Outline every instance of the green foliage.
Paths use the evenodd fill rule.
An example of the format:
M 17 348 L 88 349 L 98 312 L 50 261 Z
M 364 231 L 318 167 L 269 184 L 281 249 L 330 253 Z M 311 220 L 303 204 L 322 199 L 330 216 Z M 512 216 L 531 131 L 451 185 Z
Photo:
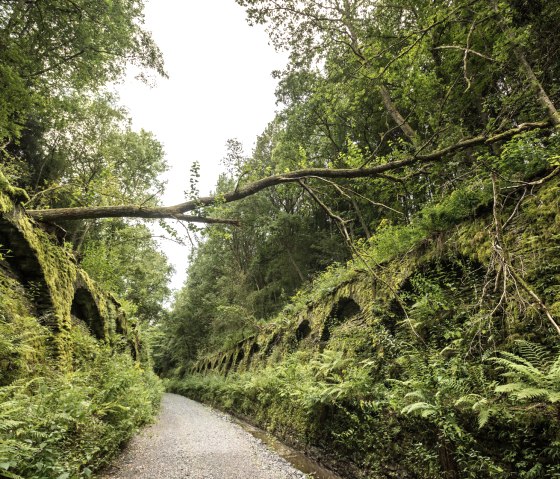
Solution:
M 165 314 L 163 307 L 170 295 L 168 284 L 173 270 L 167 257 L 160 250 L 147 226 L 139 224 L 128 224 L 119 220 L 109 220 L 96 227 L 83 246 L 83 257 L 81 265 L 88 274 L 105 289 L 112 292 L 129 303 L 129 314 L 136 317 L 146 324 L 155 323 Z
M 38 207 L 98 205 L 104 205 L 128 203 L 153 204 L 153 197 L 164 188 L 158 177 L 166 168 L 161 144 L 149 132 L 132 130 L 131 121 L 124 109 L 118 106 L 113 95 L 106 93 L 95 96 L 87 95 L 71 95 L 58 97 L 51 102 L 51 113 L 54 117 L 41 117 L 41 131 L 37 131 L 34 145 L 29 145 L 19 153 L 22 162 L 26 163 L 27 175 L 19 174 L 17 180 L 36 193 L 28 206 Z
M 149 33 L 142 28 L 143 16 L 143 2 L 136 0 L 123 0 L 107 3 L 84 0 L 69 3 L 59 0 L 50 0 L 45 3 L 24 4 L 17 2 L 7 2 L 0 10 L 0 43 L 3 47 L 0 56 L 0 82 L 3 94 L 0 103 L 0 138 L 14 140 L 19 137 L 33 115 L 39 112 L 48 112 L 51 100 L 63 92 L 74 91 L 91 91 L 119 78 L 123 74 L 127 64 L 134 64 L 144 69 L 152 69 L 160 74 L 164 74 L 162 58 Z
M 167 168 L 162 146 L 149 131 L 134 131 L 127 113 L 106 87 L 122 78 L 127 68 L 134 66 L 139 77 L 145 78 L 150 71 L 165 76 L 161 53 L 143 26 L 143 0 L 119 0 L 110 2 L 49 0 L 37 3 L 5 2 L 0 9 L 0 138 L 1 190 L 17 204 L 24 203 L 28 209 L 39 208 L 117 205 L 126 203 L 154 206 L 165 185 L 158 177 Z M 79 221 L 60 224 L 66 231 L 66 240 L 93 276 L 131 304 L 141 319 L 147 321 L 156 320 L 169 293 L 166 285 L 171 269 L 146 230 L 119 222 Z M 51 275 L 53 283 L 68 280 L 68 275 Z M 127 244 L 118 243 L 118 232 L 123 234 Z
M 120 444 L 134 433 L 139 426 L 151 420 L 158 408 L 162 385 L 154 374 L 133 361 L 128 353 L 116 353 L 108 346 L 99 344 L 85 328 L 76 325 L 72 332 L 75 349 L 75 371 L 67 373 L 59 372 L 53 359 L 37 364 L 36 357 L 34 371 L 20 369 L 17 374 L 20 378 L 0 387 L 0 400 L 2 407 L 0 414 L 0 475 L 12 478 L 68 478 L 91 477 L 94 470 L 103 464 L 117 451 Z M 37 356 L 41 351 L 32 345 L 31 334 L 41 334 L 41 327 L 35 324 L 23 342 L 8 337 L 13 353 L 21 357 Z M 0 322 L 0 327 L 9 331 L 15 326 Z
M 314 274 L 332 262 L 346 258 L 347 251 L 338 238 L 338 232 L 329 227 L 324 216 L 302 195 L 298 188 L 286 185 L 249 198 L 236 204 L 218 205 L 214 208 L 216 215 L 238 217 L 242 225 L 234 229 L 217 226 L 204 232 L 204 241 L 193 254 L 186 283 L 175 299 L 173 310 L 162 327 L 168 339 L 161 348 L 156 347 L 156 356 L 167 364 L 179 365 L 184 359 L 193 360 L 198 353 L 210 352 L 226 343 L 232 344 L 260 328 L 257 319 L 266 319 L 274 315 L 300 286 L 311 280 Z M 234 188 L 233 179 L 223 176 L 218 185 L 218 193 Z M 261 138 L 260 154 L 263 158 L 268 154 L 264 145 L 266 138 Z M 249 168 L 248 164 L 240 165 L 236 167 Z
M 11 478 L 67 478 L 90 477 L 95 469 L 104 464 L 141 425 L 152 419 L 157 411 L 162 391 L 161 383 L 152 371 L 145 347 L 134 361 L 131 355 L 133 349 L 138 354 L 138 331 L 131 331 L 109 294 L 101 292 L 84 271 L 78 269 L 65 248 L 55 245 L 47 234 L 36 227 L 23 215 L 2 218 L 4 231 L 10 231 L 18 242 L 6 235 L 15 251 L 4 250 L 6 254 L 0 274 L 0 447 L 0 476 Z M 76 282 L 91 303 L 80 311 L 79 302 L 85 299 L 75 292 Z M 92 330 L 103 337 L 103 341 L 93 337 Z
M 0 320 L 0 386 L 8 385 L 13 381 L 18 378 L 33 374 L 36 370 L 41 368 L 41 364 L 46 358 L 46 351 L 44 345 L 45 340 L 48 334 L 46 328 L 40 326 L 35 318 L 28 316 L 22 316 L 16 321 L 6 318 L 3 311 Z
M 127 308 L 147 324 L 159 372 L 176 376 L 170 387 L 254 418 L 277 433 L 336 452 L 358 465 L 366 477 L 471 478 L 548 478 L 560 474 L 557 349 L 544 317 L 541 300 L 555 316 L 560 310 L 558 250 L 558 182 L 551 180 L 560 156 L 559 134 L 553 130 L 521 134 L 505 142 L 459 149 L 452 146 L 471 137 L 491 134 L 544 118 L 543 94 L 553 103 L 559 101 L 558 2 L 496 1 L 489 2 L 382 0 L 317 2 L 310 0 L 239 0 L 251 22 L 266 24 L 273 44 L 290 52 L 290 63 L 277 74 L 280 112 L 259 138 L 252 154 L 246 157 L 238 141 L 228 141 L 227 171 L 216 186 L 218 200 L 209 213 L 240 219 L 241 228 L 206 230 L 192 260 L 186 283 L 169 314 L 162 313 L 170 269 L 145 228 L 118 220 L 67 224 L 69 242 L 93 277 L 125 298 Z M 121 75 L 129 61 L 164 74 L 160 54 L 143 28 L 141 0 L 47 2 L 9 2 L 0 9 L 0 85 L 5 93 L 0 101 L 2 192 L 18 202 L 27 202 L 26 193 L 3 182 L 5 175 L 32 194 L 26 206 L 155 205 L 162 185 L 157 177 L 165 168 L 162 147 L 147 131 L 133 132 L 126 114 L 101 88 Z M 0 367 L 4 377 L 0 394 L 8 409 L 0 414 L 0 466 L 7 475 L 83 477 L 151 414 L 158 391 L 152 376 L 119 352 L 114 354 L 73 328 L 74 372 L 55 372 L 44 346 L 45 329 L 16 295 L 5 294 L 8 307 L 19 312 L 0 320 Z M 225 204 L 224 194 L 263 177 L 300 168 L 356 168 L 393 163 L 442 149 L 448 152 L 439 162 L 418 162 L 377 177 L 355 181 L 308 178 L 305 184 L 282 184 L 234 204 Z M 227 376 L 182 376 L 196 360 L 217 350 L 229 353 L 219 359 L 239 362 L 242 339 L 267 340 L 250 367 L 233 365 Z M 68 314 L 61 314 L 76 268 L 59 271 L 49 258 L 61 254 L 37 240 L 31 244 L 42 255 L 61 331 L 71 330 Z M 359 313 L 344 317 L 342 299 L 356 297 Z M 187 198 L 196 198 L 199 167 L 194 164 Z M 294 331 L 305 316 L 312 332 L 304 339 Z M 2 195 L 2 211 L 11 205 Z M 538 345 L 515 342 L 522 337 Z
M 481 478 L 546 478 L 558 476 L 559 445 L 557 336 L 541 313 L 527 306 L 528 298 L 510 288 L 507 292 L 507 308 L 496 308 L 501 293 L 492 289 L 496 277 L 489 259 L 489 238 L 493 220 L 488 207 L 492 200 L 489 182 L 479 181 L 459 188 L 439 202 L 431 202 L 412 217 L 409 225 L 386 225 L 356 248 L 359 254 L 345 264 L 333 265 L 316 277 L 308 288 L 301 289 L 263 331 L 250 340 L 260 343 L 261 353 L 253 358 L 250 366 L 232 367 L 225 377 L 215 372 L 184 374 L 190 363 L 174 363 L 181 367 L 168 383 L 169 389 L 251 418 L 287 440 L 320 448 L 327 454 L 356 465 L 356 477 Z M 558 179 L 533 189 L 534 194 L 518 207 L 513 226 L 504 230 L 504 242 L 523 255 L 524 274 L 549 304 L 556 304 L 559 290 L 554 286 L 557 272 Z M 519 158 L 521 150 L 532 148 L 538 160 L 556 153 L 533 137 L 516 139 L 504 151 L 503 158 Z M 331 319 L 341 304 L 337 299 L 351 297 L 361 306 L 360 312 L 340 322 Z M 303 317 L 309 321 L 311 334 L 295 344 L 292 336 Z M 239 350 L 225 339 L 221 351 L 233 355 Z M 538 253 L 532 249 L 536 238 L 549 238 Z M 511 216 L 515 201 L 500 213 L 505 221 Z M 265 346 L 274 334 L 279 338 L 270 350 Z M 325 340 L 322 331 L 329 325 L 329 338 Z
M 524 341 L 518 341 L 518 348 L 521 356 L 506 351 L 502 352 L 500 357 L 492 358 L 492 361 L 506 371 L 501 374 L 507 380 L 507 384 L 497 385 L 495 391 L 499 393 L 505 393 L 515 401 L 529 404 L 542 402 L 555 403 L 560 402 L 560 357 L 553 360 L 548 350 L 542 346 Z
M 273 44 L 290 52 L 290 61 L 284 71 L 274 73 L 280 79 L 276 94 L 281 110 L 259 138 L 252 155 L 245 155 L 238 141 L 228 141 L 227 172 L 217 186 L 218 195 L 266 176 L 303 168 L 354 168 L 386 164 L 443 149 L 472 136 L 487 135 L 545 117 L 526 76 L 521 73 L 518 54 L 521 50 L 552 100 L 558 97 L 553 73 L 559 68 L 543 58 L 542 42 L 560 45 L 552 26 L 560 11 L 541 4 L 533 7 L 524 2 L 429 3 L 368 1 L 355 3 L 338 0 L 331 3 L 308 1 L 237 0 L 246 10 L 250 23 L 266 24 Z M 366 269 L 394 260 L 444 237 L 464 221 L 490 209 L 494 200 L 491 178 L 494 173 L 500 180 L 498 198 L 511 213 L 523 183 L 547 176 L 560 153 L 557 132 L 526 132 L 500 144 L 475 146 L 464 151 L 450 150 L 441 161 L 402 168 L 384 177 L 351 180 L 309 178 L 305 183 L 314 193 L 314 199 L 296 185 L 280 185 L 234 205 L 218 204 L 212 213 L 239 218 L 243 226 L 234 230 L 216 229 L 207 233 L 204 244 L 195 252 L 184 294 L 194 299 L 176 304 L 175 318 L 165 334 L 173 336 L 190 328 L 207 337 L 168 355 L 167 362 L 175 365 L 192 358 L 195 350 L 203 354 L 240 340 L 246 317 L 268 321 L 281 310 L 291 313 L 305 310 L 307 304 L 327 295 L 337 283 L 336 274 L 349 278 L 354 273 L 336 266 L 316 282 L 312 278 L 330 265 L 343 264 L 353 252 L 352 267 Z M 485 263 L 492 255 L 490 238 L 481 228 L 467 240 L 479 244 L 472 257 Z M 430 300 L 418 301 L 412 316 L 427 316 Z M 415 134 L 407 134 L 392 110 L 398 110 Z M 412 322 L 425 329 L 437 321 L 426 317 Z M 221 314 L 233 304 L 229 321 Z M 472 325 L 488 314 L 478 311 Z M 204 278 L 204 271 L 211 271 L 215 281 Z

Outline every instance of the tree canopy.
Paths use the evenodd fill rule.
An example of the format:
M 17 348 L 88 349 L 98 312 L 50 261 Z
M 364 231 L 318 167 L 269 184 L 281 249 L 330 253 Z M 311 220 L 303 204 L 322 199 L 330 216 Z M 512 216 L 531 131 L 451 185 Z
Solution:
M 136 65 L 146 81 L 151 74 L 166 76 L 161 53 L 143 26 L 143 2 L 135 0 L 104 2 L 85 0 L 56 0 L 23 2 L 14 0 L 0 4 L 0 132 L 2 173 L 14 184 L 25 189 L 29 196 L 25 209 L 114 205 L 126 203 L 155 205 L 164 186 L 158 177 L 166 168 L 162 146 L 149 131 L 133 131 L 128 114 L 108 90 L 106 85 L 121 79 L 129 65 Z M 151 238 L 151 232 L 141 225 L 117 220 L 112 222 L 77 221 L 57 223 L 66 229 L 64 240 L 70 243 L 85 267 L 93 277 L 129 302 L 131 310 L 142 319 L 148 321 L 160 315 L 162 305 L 169 295 L 167 284 L 171 271 L 168 261 Z
M 20 210 L 52 232 L 96 282 L 113 291 L 129 314 L 147 330 L 156 370 L 171 377 L 178 389 L 262 420 L 264 425 L 319 446 L 359 463 L 364 477 L 478 478 L 557 477 L 560 472 L 558 335 L 560 331 L 559 247 L 560 99 L 560 1 L 537 0 L 236 0 L 250 24 L 264 25 L 274 46 L 290 54 L 286 68 L 274 72 L 278 110 L 248 153 L 235 138 L 227 141 L 222 172 L 212 194 L 198 195 L 196 162 L 183 198 L 168 206 L 161 203 L 167 165 L 162 145 L 149 131 L 137 130 L 107 85 L 120 79 L 131 64 L 139 68 L 141 79 L 166 75 L 162 55 L 144 26 L 142 0 L 5 0 L 0 5 L 0 183 L 8 185 Z M 170 303 L 169 279 L 173 269 L 144 219 L 158 222 L 174 241 L 193 243 L 186 280 Z M 36 339 L 24 329 L 36 319 L 23 317 L 21 329 L 0 317 L 0 327 L 9 333 L 1 362 L 10 375 L 22 369 Z M 75 338 L 86 362 L 96 354 L 111 373 L 101 394 L 118 389 L 140 368 L 126 366 L 124 374 L 115 374 L 113 350 L 102 351 L 88 332 Z M 132 409 L 104 398 L 91 426 Z M 73 397 L 70 410 L 81 411 L 94 402 L 66 392 L 75 384 L 70 381 L 59 390 Z M 57 435 L 62 450 L 81 426 L 64 410 L 69 435 Z M 16 387 L 42 399 L 33 380 Z M 16 289 L 29 289 L 25 303 L 32 303 L 36 287 L 30 280 Z M 1 431 L 16 436 L 11 419 Z M 0 244 L 0 258 L 11 253 Z M 49 455 L 50 445 L 36 452 Z M 193 76 L 203 67 L 192 65 Z
M 125 1 L 104 5 L 88 2 L 53 2 L 49 4 L 9 2 L 2 11 L 7 86 L 24 93 L 16 106 L 5 105 L 3 164 L 5 171 L 32 195 L 25 209 L 39 221 L 60 223 L 69 230 L 76 251 L 93 251 L 86 243 L 107 218 L 116 218 L 115 228 L 130 224 L 118 218 L 168 219 L 239 227 L 205 235 L 231 239 L 236 252 L 223 264 L 237 264 L 257 291 L 264 291 L 277 281 L 271 304 L 246 314 L 260 316 L 274 309 L 273 303 L 305 281 L 319 267 L 345 255 L 334 250 L 332 258 L 309 262 L 314 248 L 340 234 L 349 251 L 356 240 L 369 239 L 384 223 L 406 224 L 425 207 L 453 191 L 491 179 L 492 173 L 513 184 L 548 174 L 552 160 L 500 163 L 493 159 L 512 141 L 550 141 L 559 123 L 556 107 L 558 66 L 553 59 L 559 41 L 553 27 L 560 14 L 557 6 L 548 2 L 456 0 L 448 3 L 359 0 L 306 1 L 239 0 L 250 23 L 265 25 L 275 48 L 288 50 L 291 59 L 285 69 L 274 73 L 278 80 L 277 99 L 282 108 L 263 133 L 254 152 L 246 158 L 234 141 L 230 142 L 229 168 L 211 196 L 190 196 L 174 205 L 161 205 L 157 196 L 163 187 L 157 176 L 166 168 L 161 146 L 148 131 L 133 132 L 125 113 L 111 96 L 103 92 L 103 85 L 119 77 L 129 62 L 165 76 L 160 52 L 142 26 L 142 2 Z M 271 268 L 259 273 L 252 258 L 281 256 L 282 270 L 294 273 L 275 280 Z

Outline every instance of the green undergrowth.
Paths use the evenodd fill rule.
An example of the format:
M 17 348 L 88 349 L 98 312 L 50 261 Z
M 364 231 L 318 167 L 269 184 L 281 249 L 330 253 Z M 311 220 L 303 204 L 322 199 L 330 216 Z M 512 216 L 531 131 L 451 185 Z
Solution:
M 73 372 L 63 372 L 58 369 L 56 360 L 48 355 L 44 342 L 49 332 L 33 317 L 22 317 L 15 321 L 0 317 L 0 366 L 4 383 L 0 388 L 0 476 L 10 478 L 73 478 L 90 477 L 93 471 L 103 465 L 136 430 L 141 425 L 150 421 L 158 409 L 162 390 L 160 381 L 151 370 L 133 361 L 128 351 L 116 352 L 108 346 L 95 340 L 83 325 L 75 325 L 70 332 L 74 351 Z
M 465 360 L 464 356 L 447 359 L 436 351 L 410 350 L 398 358 L 392 351 L 390 362 L 375 358 L 358 360 L 338 351 L 327 350 L 322 353 L 298 352 L 279 364 L 257 371 L 232 374 L 226 378 L 213 374 L 169 381 L 168 389 L 245 417 L 301 448 L 319 448 L 326 459 L 345 469 L 340 472 L 347 477 L 380 478 L 551 478 L 560 475 L 560 423 L 558 416 L 560 397 L 560 358 L 531 343 L 519 343 L 517 353 L 496 353 L 495 357 Z M 535 359 L 541 353 L 548 358 Z
M 124 319 L 118 317 L 116 303 L 77 268 L 66 251 L 50 241 L 49 237 L 19 211 L 13 211 L 13 204 L 0 192 L 1 208 L 9 212 L 4 225 L 19 236 L 18 252 L 3 246 L 0 264 L 0 477 L 11 479 L 69 479 L 90 477 L 113 456 L 120 446 L 142 425 L 152 420 L 158 410 L 163 388 L 144 352 L 136 362 L 130 353 L 139 343 L 129 332 Z M 81 286 L 87 288 L 100 317 L 90 317 L 82 312 L 82 320 L 71 314 L 77 273 Z M 94 320 L 103 321 L 102 340 L 95 339 L 92 328 Z M 35 274 L 34 280 L 22 280 L 23 270 Z M 120 321 L 123 334 L 116 334 L 116 321 Z M 0 190 L 5 187 L 0 173 Z M 19 267 L 19 262 L 26 262 L 26 268 Z
M 202 374 L 177 375 L 168 382 L 168 389 L 246 417 L 304 449 L 309 448 L 334 461 L 346 477 L 413 479 L 505 478 L 542 479 L 560 477 L 560 351 L 557 334 L 543 310 L 520 282 L 505 277 L 493 247 L 494 223 L 489 182 L 470 185 L 422 211 L 408 226 L 385 226 L 372 240 L 357 247 L 355 256 L 348 264 L 332 267 L 316 279 L 312 286 L 296 295 L 273 322 L 277 335 L 269 332 L 251 339 L 261 347 L 247 363 L 250 341 L 244 344 L 244 356 L 231 349 L 200 360 Z M 556 319 L 560 310 L 560 187 L 556 178 L 541 186 L 516 195 L 499 211 L 505 226 L 501 243 L 511 255 L 511 265 Z M 351 298 L 356 303 L 351 313 L 341 314 Z M 224 358 L 237 358 L 226 374 Z M 308 320 L 308 335 L 298 326 Z M 280 338 L 270 347 L 270 337 Z

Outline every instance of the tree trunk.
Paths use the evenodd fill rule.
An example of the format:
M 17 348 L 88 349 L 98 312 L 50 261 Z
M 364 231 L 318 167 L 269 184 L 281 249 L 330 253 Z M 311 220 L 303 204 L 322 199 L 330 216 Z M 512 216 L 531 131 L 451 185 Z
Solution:
M 134 205 L 64 208 L 36 210 L 28 210 L 28 215 L 40 221 L 51 222 L 88 219 L 119 217 L 131 217 L 151 219 L 164 218 L 190 222 L 197 222 L 211 224 L 222 224 L 239 225 L 238 220 L 186 215 L 185 213 L 207 206 L 237 201 L 279 184 L 298 182 L 306 178 L 318 177 L 331 179 L 377 177 L 381 177 L 387 172 L 418 164 L 438 162 L 448 155 L 473 147 L 483 145 L 490 145 L 494 143 L 507 140 L 520 133 L 526 131 L 550 128 L 551 120 L 541 122 L 525 123 L 506 131 L 489 136 L 483 134 L 462 140 L 450 146 L 422 155 L 414 155 L 404 159 L 369 167 L 344 169 L 312 168 L 299 170 L 271 176 L 255 181 L 226 194 L 202 197 L 172 206 L 146 207 Z
M 416 132 L 405 119 L 400 113 L 396 106 L 391 98 L 389 91 L 385 85 L 382 84 L 378 87 L 381 95 L 382 101 L 386 109 L 394 121 L 413 144 L 416 144 L 418 141 L 418 136 Z
M 527 60 L 522 50 L 518 46 L 514 51 L 520 63 L 521 67 L 537 97 L 540 104 L 546 111 L 553 125 L 559 128 L 560 124 L 560 115 L 552 101 L 544 89 Z

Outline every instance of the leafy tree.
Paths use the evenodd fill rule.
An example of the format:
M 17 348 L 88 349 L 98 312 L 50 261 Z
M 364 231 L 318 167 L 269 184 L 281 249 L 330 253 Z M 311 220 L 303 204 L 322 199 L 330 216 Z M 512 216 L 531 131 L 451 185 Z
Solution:
M 27 208 L 41 208 L 112 205 L 131 203 L 154 206 L 165 185 L 157 178 L 166 168 L 162 146 L 150 132 L 133 130 L 126 111 L 118 105 L 115 97 L 105 91 L 106 84 L 120 79 L 129 65 L 135 65 L 145 81 L 150 70 L 165 77 L 161 53 L 143 26 L 143 2 L 138 0 L 119 0 L 111 2 L 49 0 L 28 2 L 6 1 L 0 7 L 0 83 L 3 93 L 0 100 L 0 138 L 3 144 L 0 154 L 3 172 L 14 183 L 26 189 L 30 196 Z M 75 221 L 60 223 L 67 231 L 65 240 L 71 242 L 83 265 L 98 281 L 127 301 L 132 312 L 145 322 L 156 321 L 169 294 L 167 284 L 172 270 L 146 227 L 120 221 Z
M 135 224 L 128 224 L 120 220 L 109 220 L 95 226 L 83 247 L 82 267 L 97 281 L 104 287 L 129 303 L 129 313 L 146 324 L 155 324 L 165 315 L 163 308 L 170 295 L 169 282 L 173 269 L 164 253 L 161 252 L 150 231 L 145 225 Z
M 120 77 L 128 63 L 165 75 L 161 54 L 148 32 L 143 29 L 143 2 L 138 0 L 119 0 L 111 2 L 99 2 L 91 0 L 53 0 L 24 2 L 9 0 L 0 5 L 0 83 L 4 92 L 0 106 L 0 138 L 7 138 L 12 141 L 18 138 L 36 112 L 49 112 L 50 100 L 61 96 L 70 91 L 93 91 Z

